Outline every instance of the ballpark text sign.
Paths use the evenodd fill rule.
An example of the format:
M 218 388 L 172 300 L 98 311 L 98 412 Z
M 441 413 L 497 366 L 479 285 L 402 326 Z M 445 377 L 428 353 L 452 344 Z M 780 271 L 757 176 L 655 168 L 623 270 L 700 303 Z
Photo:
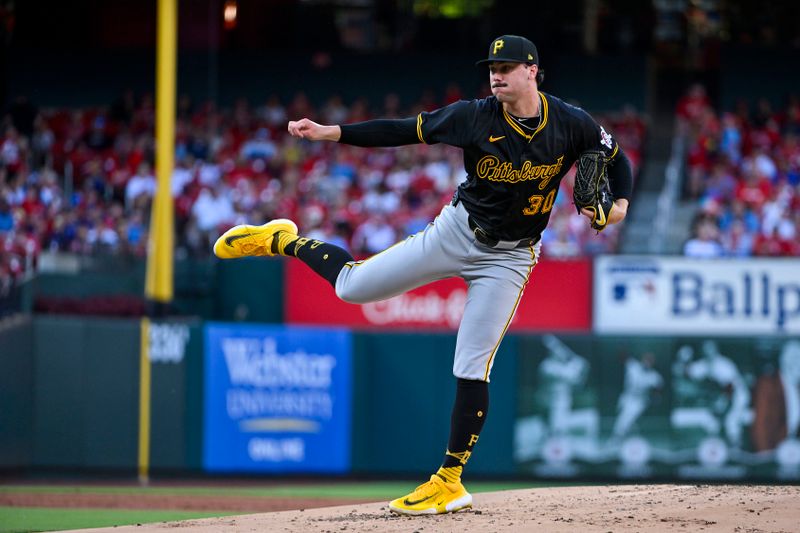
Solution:
M 759 334 L 800 334 L 800 261 L 794 259 L 700 260 L 673 258 L 607 256 L 596 259 L 594 289 L 594 325 L 596 331 L 604 333 L 661 333 L 750 335 Z

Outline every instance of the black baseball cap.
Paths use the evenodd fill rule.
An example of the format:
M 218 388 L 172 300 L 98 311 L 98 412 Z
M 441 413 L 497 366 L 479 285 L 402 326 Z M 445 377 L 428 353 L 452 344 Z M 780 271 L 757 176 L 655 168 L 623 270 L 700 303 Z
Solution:
M 503 35 L 493 40 L 489 47 L 488 58 L 477 62 L 476 65 L 480 65 L 492 62 L 515 62 L 531 64 L 539 64 L 538 52 L 534 44 L 527 38 L 515 35 Z

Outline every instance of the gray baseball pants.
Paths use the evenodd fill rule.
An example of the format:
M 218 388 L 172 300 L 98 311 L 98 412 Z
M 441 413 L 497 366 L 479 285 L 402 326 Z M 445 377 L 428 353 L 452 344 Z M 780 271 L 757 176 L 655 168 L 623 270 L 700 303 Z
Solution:
M 462 203 L 455 206 L 447 205 L 426 229 L 363 261 L 347 262 L 336 278 L 336 295 L 344 301 L 358 304 L 387 299 L 436 280 L 457 276 L 464 279 L 468 286 L 467 300 L 458 332 L 453 368 L 453 373 L 457 378 L 488 381 L 495 356 L 501 341 L 512 320 L 539 255 L 541 242 L 526 247 L 510 249 L 490 248 L 477 241 L 468 224 L 468 215 Z

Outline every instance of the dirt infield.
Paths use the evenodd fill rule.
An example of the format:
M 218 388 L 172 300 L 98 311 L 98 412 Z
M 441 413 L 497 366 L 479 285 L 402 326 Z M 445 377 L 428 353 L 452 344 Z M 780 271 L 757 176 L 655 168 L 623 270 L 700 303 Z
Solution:
M 507 532 L 545 531 L 550 532 L 600 532 L 661 531 L 757 533 L 768 532 L 790 533 L 800 531 L 800 486 L 649 485 L 531 489 L 475 494 L 475 509 L 451 515 L 416 517 L 395 516 L 388 511 L 385 502 L 267 513 L 122 527 L 81 530 L 87 532 L 146 533 L 185 528 L 192 531 L 340 532 L 463 532 L 476 531 Z

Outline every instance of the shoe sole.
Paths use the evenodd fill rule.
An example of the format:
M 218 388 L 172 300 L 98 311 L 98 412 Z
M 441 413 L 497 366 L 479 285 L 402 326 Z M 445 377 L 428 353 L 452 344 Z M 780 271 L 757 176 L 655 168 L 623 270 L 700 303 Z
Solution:
M 289 227 L 292 234 L 296 235 L 298 231 L 296 224 L 292 221 L 288 219 L 275 219 L 261 226 L 245 225 L 238 225 L 231 228 L 225 232 L 218 238 L 213 247 L 214 254 L 219 258 L 226 259 L 242 257 L 247 257 L 236 255 L 232 256 L 227 253 L 225 240 L 232 234 L 244 228 L 251 227 L 260 229 L 270 225 L 284 225 Z M 288 231 L 285 229 L 281 229 L 280 231 Z
M 395 507 L 390 504 L 389 507 L 390 511 L 398 514 L 414 516 L 438 514 L 445 514 L 458 512 L 472 507 L 472 497 L 469 493 L 465 495 L 445 505 L 445 511 L 440 512 L 435 508 L 431 508 L 420 510 L 412 510 Z

